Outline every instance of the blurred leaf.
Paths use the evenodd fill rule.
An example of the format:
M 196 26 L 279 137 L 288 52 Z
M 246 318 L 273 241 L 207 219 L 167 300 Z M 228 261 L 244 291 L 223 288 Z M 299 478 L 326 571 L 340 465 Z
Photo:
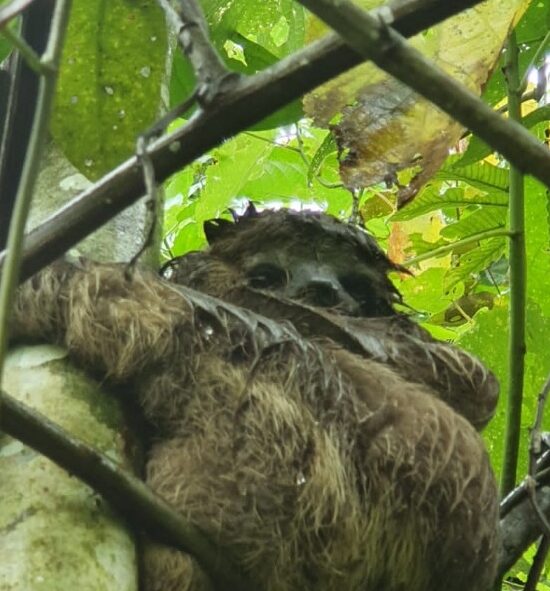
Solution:
M 164 13 L 154 0 L 141 0 L 129 3 L 125 0 L 74 0 L 62 62 L 54 111 L 51 126 L 53 136 L 70 161 L 89 178 L 95 179 L 116 166 L 134 151 L 137 135 L 153 123 L 159 113 L 161 84 L 165 74 L 167 44 Z
M 469 332 L 460 337 L 458 344 L 466 349 L 479 356 L 498 377 L 501 385 L 501 394 L 496 416 L 489 424 L 484 433 L 484 438 L 488 445 L 493 465 L 497 473 L 501 471 L 505 428 L 506 395 L 508 382 L 508 358 L 507 345 L 509 321 L 507 307 L 507 298 L 503 298 L 502 302 L 490 311 L 482 310 L 477 314 Z M 537 396 L 550 370 L 550 349 L 548 345 L 548 336 L 550 329 L 550 318 L 542 313 L 539 306 L 529 298 L 527 302 L 527 347 L 522 420 L 522 430 L 519 469 L 519 480 L 527 471 L 529 428 L 532 424 L 536 405 Z M 544 420 L 544 429 L 550 429 L 550 417 L 546 416 Z
M 528 176 L 525 180 L 526 186 L 525 210 L 526 240 L 526 245 L 528 260 L 527 293 L 538 304 L 545 315 L 550 317 L 550 291 L 548 287 L 548 281 L 550 277 L 550 234 L 548 216 L 549 197 L 545 187 Z
M 12 46 L 4 36 L 0 33 L 0 65 L 10 54 L 12 50 Z M 13 32 L 17 32 L 19 30 L 20 18 L 15 18 L 9 22 L 8 26 Z M 6 1 L 8 0 L 0 1 L 0 6 Z
M 396 282 L 398 288 L 401 293 L 406 304 L 412 307 L 415 311 L 427 313 L 432 315 L 443 310 L 449 305 L 450 301 L 449 297 L 442 297 L 442 289 L 443 281 L 446 270 L 444 268 L 432 267 L 413 277 L 405 277 Z
M 233 35 L 237 34 L 261 47 L 278 58 L 288 55 L 304 45 L 304 9 L 292 0 L 264 0 L 260 2 L 253 0 L 202 0 L 203 9 L 210 28 L 210 36 L 218 49 L 223 48 L 226 39 L 231 39 Z M 249 56 L 245 50 L 246 61 L 250 62 Z M 240 42 L 234 38 L 234 42 Z
M 415 256 L 423 254 L 432 251 L 437 248 L 448 244 L 448 242 L 444 240 L 439 240 L 436 242 L 426 241 L 421 233 L 413 233 L 409 235 L 409 247 L 407 251 L 411 256 Z
M 530 128 L 541 122 L 545 122 L 550 120 L 550 105 L 547 105 L 540 107 L 524 116 L 523 118 L 523 123 L 525 127 Z

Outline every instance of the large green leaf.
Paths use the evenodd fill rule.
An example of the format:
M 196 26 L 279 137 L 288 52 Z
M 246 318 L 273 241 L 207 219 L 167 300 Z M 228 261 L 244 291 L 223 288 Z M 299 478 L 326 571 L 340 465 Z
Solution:
M 525 191 L 526 195 L 525 204 L 526 243 L 527 257 L 527 293 L 540 307 L 544 314 L 550 318 L 550 291 L 549 287 L 550 269 L 550 253 L 549 204 L 548 192 L 540 183 L 528 177 L 525 181 Z
M 61 69 L 55 107 L 52 119 L 52 134 L 71 162 L 89 178 L 97 178 L 118 164 L 133 152 L 137 135 L 153 123 L 159 113 L 161 82 L 165 75 L 167 45 L 164 13 L 154 0 L 74 0 Z

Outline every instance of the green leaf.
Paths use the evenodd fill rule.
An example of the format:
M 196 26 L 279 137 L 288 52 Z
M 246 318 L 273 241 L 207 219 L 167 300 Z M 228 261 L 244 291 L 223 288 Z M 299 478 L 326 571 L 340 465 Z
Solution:
M 485 192 L 501 194 L 501 200 L 498 204 L 507 205 L 507 198 L 509 182 L 508 170 L 493 165 L 486 162 L 480 162 L 465 166 L 457 166 L 457 156 L 448 158 L 446 162 L 441 168 L 434 178 L 447 181 L 461 181 L 478 188 Z M 484 198 L 483 203 L 496 204 L 488 201 Z
M 497 473 L 501 471 L 505 428 L 506 398 L 509 377 L 507 344 L 509 333 L 509 320 L 507 307 L 508 299 L 503 297 L 500 305 L 496 305 L 491 311 L 483 310 L 477 313 L 471 326 L 471 330 L 459 338 L 458 345 L 479 356 L 488 367 L 494 371 L 500 382 L 501 388 L 501 395 L 496 415 L 483 433 L 490 453 L 492 463 Z M 550 370 L 550 349 L 548 345 L 548 335 L 550 331 L 550 318 L 542 313 L 538 305 L 529 298 L 526 305 L 527 333 L 527 352 L 525 360 L 526 365 L 522 412 L 522 434 L 520 440 L 519 469 L 518 476 L 520 480 L 527 470 L 529 435 L 529 428 L 533 420 L 537 396 Z M 550 415 L 544 418 L 544 429 L 550 429 Z
M 202 0 L 203 9 L 210 28 L 210 36 L 216 47 L 222 48 L 225 40 L 229 38 L 236 42 L 235 33 L 261 47 L 278 58 L 286 56 L 303 46 L 305 29 L 304 20 L 304 9 L 291 0 L 264 0 L 260 2 L 253 0 Z M 249 61 L 245 47 L 245 58 Z
M 479 274 L 497 260 L 504 254 L 507 243 L 505 237 L 498 237 L 485 240 L 481 240 L 479 244 L 466 253 L 460 256 L 459 262 L 458 266 L 452 268 L 447 272 L 444 283 L 446 290 L 451 289 L 457 282 L 468 280 L 473 275 Z
M 275 63 L 281 58 L 289 55 L 304 45 L 305 26 L 304 19 L 304 9 L 292 0 L 263 0 L 259 3 L 255 0 L 202 0 L 207 20 L 210 26 L 211 38 L 215 46 L 226 61 L 229 68 L 248 75 L 258 72 Z M 296 100 L 271 115 L 251 128 L 255 130 L 265 130 L 297 122 L 303 115 L 301 100 Z M 226 39 L 242 47 L 246 65 L 235 60 L 231 60 L 223 49 Z
M 548 280 L 550 276 L 550 233 L 548 215 L 549 200 L 546 188 L 542 184 L 527 176 L 525 180 L 526 193 L 525 206 L 526 248 L 528 257 L 527 280 L 527 295 L 536 301 L 545 315 L 550 317 L 550 291 L 548 287 Z
M 446 207 L 462 207 L 472 205 L 487 205 L 506 206 L 507 202 L 507 195 L 499 192 L 491 193 L 484 195 L 475 195 L 467 194 L 463 188 L 455 187 L 450 188 L 442 193 L 439 185 L 430 184 L 425 187 L 413 201 L 397 212 L 389 219 L 392 221 L 401 221 L 410 220 L 427 213 Z
M 307 176 L 308 183 L 311 184 L 315 175 L 317 175 L 324 161 L 328 155 L 337 151 L 336 141 L 331 131 L 327 133 L 327 134 L 312 158 L 308 169 Z
M 526 115 L 523 119 L 523 123 L 525 127 L 530 128 L 541 122 L 545 122 L 550 120 L 550 105 L 546 105 L 537 109 Z
M 446 270 L 440 267 L 432 267 L 413 277 L 406 277 L 400 280 L 396 281 L 397 286 L 403 297 L 405 303 L 417 311 L 427 313 L 431 315 L 442 311 L 449 305 L 451 301 L 449 297 L 443 293 L 442 288 L 444 277 Z
M 134 151 L 137 135 L 153 123 L 159 113 L 161 84 L 165 75 L 167 43 L 164 13 L 154 0 L 142 0 L 131 2 L 124 0 L 76 0 L 73 5 L 64 51 L 51 127 L 54 138 L 71 162 L 89 178 L 97 178 L 120 163 Z
M 458 167 L 466 166 L 482 160 L 493 153 L 493 149 L 476 135 L 473 135 L 470 140 L 467 148 L 462 157 L 454 166 Z
M 448 244 L 448 242 L 444 240 L 438 240 L 435 242 L 426 241 L 421 233 L 411 233 L 408 237 L 410 243 L 406 250 L 408 254 L 412 253 L 411 256 L 417 256 L 434 250 L 435 249 Z
M 0 33 L 0 65 L 11 53 L 13 49 L 11 43 Z M 19 32 L 21 19 L 18 17 L 11 20 L 7 26 L 11 29 L 12 32 L 17 33 Z M 7 1 L 5 0 L 0 2 L 0 6 Z
M 505 226 L 507 215 L 507 209 L 500 207 L 495 207 L 485 206 L 468 215 L 464 215 L 460 220 L 445 227 L 440 232 L 441 236 L 451 240 L 458 240 L 464 238 L 490 230 L 501 228 Z

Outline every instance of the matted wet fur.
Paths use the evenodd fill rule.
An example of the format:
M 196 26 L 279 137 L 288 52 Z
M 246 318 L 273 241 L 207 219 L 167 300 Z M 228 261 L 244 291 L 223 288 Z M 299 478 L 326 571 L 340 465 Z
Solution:
M 171 284 L 146 271 L 137 270 L 129 281 L 120 267 L 84 263 L 78 267 L 59 262 L 22 286 L 14 309 L 13 336 L 18 339 L 40 338 L 65 344 L 80 364 L 116 382 L 131 383 L 157 436 L 147 462 L 147 482 L 235 557 L 259 590 L 380 591 L 485 591 L 493 581 L 498 550 L 497 491 L 485 449 L 475 428 L 484 425 L 493 411 L 497 390 L 493 376 L 473 357 L 433 340 L 405 318 L 346 318 L 367 344 L 352 352 L 308 326 L 300 336 L 292 325 L 280 325 L 280 309 L 264 308 L 277 322 L 235 308 L 223 309 L 214 299 Z M 219 222 L 209 251 L 190 255 L 176 265 L 176 278 L 247 309 L 256 301 L 246 287 L 245 262 L 266 244 L 296 250 L 317 240 L 316 257 L 323 248 L 351 253 L 372 267 L 376 301 L 392 305 L 399 297 L 385 276 L 394 267 L 365 235 L 321 214 L 278 213 L 249 216 L 231 227 Z M 162 546 L 150 545 L 146 553 L 146 591 L 196 591 L 209 589 L 209 580 L 189 556 Z

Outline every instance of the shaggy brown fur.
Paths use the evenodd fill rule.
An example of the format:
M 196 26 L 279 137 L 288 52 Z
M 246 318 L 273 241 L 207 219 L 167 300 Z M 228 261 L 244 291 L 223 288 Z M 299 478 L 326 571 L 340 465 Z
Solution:
M 40 337 L 64 343 L 79 362 L 117 382 L 131 382 L 158 435 L 147 464 L 147 483 L 232 553 L 259 588 L 268 591 L 314 590 L 327 591 L 483 591 L 491 585 L 495 570 L 498 544 L 496 487 L 484 447 L 474 427 L 486 423 L 496 398 L 495 381 L 476 359 L 433 340 L 404 318 L 346 318 L 365 342 L 353 353 L 308 325 L 302 337 L 290 326 L 229 305 L 220 307 L 213 298 L 168 283 L 142 270 L 129 282 L 118 267 L 87 264 L 78 269 L 60 263 L 22 287 L 14 312 L 14 337 Z M 372 269 L 376 301 L 395 302 L 398 296 L 385 277 L 392 265 L 364 235 L 322 215 L 269 214 L 225 228 L 206 255 L 194 253 L 176 268 L 179 279 L 248 308 L 246 278 L 246 261 L 267 244 L 307 257 L 310 245 L 317 241 L 314 259 L 321 267 L 339 251 L 353 264 Z M 209 581 L 188 556 L 155 544 L 146 553 L 148 591 L 209 590 Z M 263 309 L 278 319 L 281 307 Z

